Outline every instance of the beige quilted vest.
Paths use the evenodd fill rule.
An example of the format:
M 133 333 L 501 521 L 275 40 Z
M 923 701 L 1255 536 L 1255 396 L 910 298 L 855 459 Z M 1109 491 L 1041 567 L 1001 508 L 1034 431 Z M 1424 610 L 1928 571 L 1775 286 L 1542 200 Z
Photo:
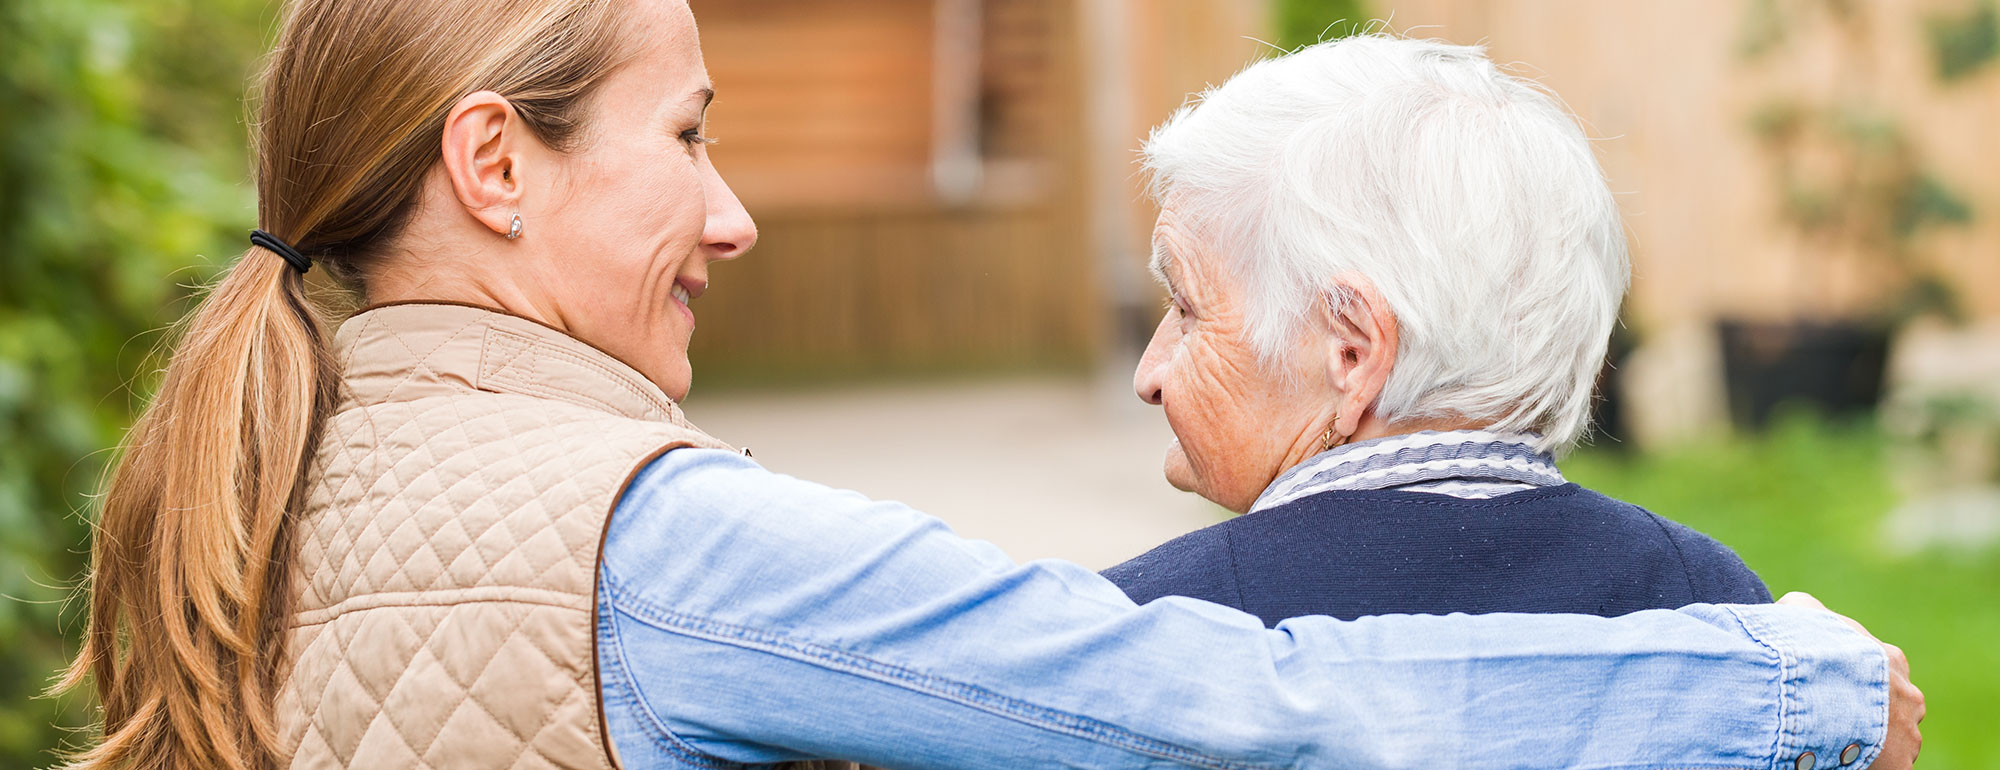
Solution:
M 676 404 L 639 373 L 586 343 L 530 321 L 475 307 L 406 303 L 367 310 L 342 324 L 334 343 L 347 392 L 328 422 L 310 481 L 308 507 L 298 525 L 291 671 L 278 712 L 297 767 L 396 768 L 612 768 L 601 725 L 594 665 L 594 581 L 603 529 L 615 498 L 633 472 L 660 451 L 683 446 L 728 447 L 687 424 Z

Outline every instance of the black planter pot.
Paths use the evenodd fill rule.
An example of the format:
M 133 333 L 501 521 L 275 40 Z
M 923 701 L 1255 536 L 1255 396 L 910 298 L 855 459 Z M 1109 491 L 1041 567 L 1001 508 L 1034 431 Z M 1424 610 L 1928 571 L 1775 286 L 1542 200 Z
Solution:
M 1732 421 L 1739 429 L 1762 430 L 1781 404 L 1797 404 L 1832 416 L 1872 410 L 1880 401 L 1889 342 L 1888 330 L 1880 325 L 1834 322 L 1756 322 L 1724 320 L 1718 322 L 1726 389 Z

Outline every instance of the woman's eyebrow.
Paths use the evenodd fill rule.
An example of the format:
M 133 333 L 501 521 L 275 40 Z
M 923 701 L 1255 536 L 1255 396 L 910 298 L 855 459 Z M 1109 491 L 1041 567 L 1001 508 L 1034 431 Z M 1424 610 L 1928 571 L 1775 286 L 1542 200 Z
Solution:
M 1162 240 L 1154 240 L 1152 253 L 1147 267 L 1157 281 L 1164 286 L 1174 295 L 1180 295 L 1177 285 L 1168 269 L 1172 261 L 1167 245 Z
M 712 103 L 715 97 L 715 89 L 710 85 L 702 85 L 690 91 L 682 100 L 682 104 L 698 103 L 697 114 L 705 116 L 706 111 Z
M 706 119 L 706 114 L 716 95 L 712 85 L 702 85 L 688 93 L 683 99 L 683 104 L 692 104 L 699 103 L 696 107 L 696 120 L 705 125 Z

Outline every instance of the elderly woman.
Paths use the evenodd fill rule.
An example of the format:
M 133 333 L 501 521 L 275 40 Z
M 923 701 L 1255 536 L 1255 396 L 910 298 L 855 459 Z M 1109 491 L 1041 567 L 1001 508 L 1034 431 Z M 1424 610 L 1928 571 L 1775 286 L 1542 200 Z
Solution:
M 105 735 L 79 762 L 91 768 L 444 767 L 725 768 L 836 756 L 892 767 L 1775 767 L 1853 749 L 1858 761 L 1905 769 L 1914 760 L 1921 703 L 1898 652 L 1814 608 L 1705 606 L 1610 620 L 1579 616 L 1300 618 L 1275 632 L 1238 610 L 1190 600 L 1137 606 L 1097 574 L 1057 561 L 1021 565 L 911 509 L 773 473 L 689 424 L 676 404 L 691 384 L 687 345 L 710 264 L 742 256 L 757 237 L 751 220 L 709 161 L 703 118 L 713 94 L 688 6 L 678 0 L 294 0 L 263 82 L 257 122 L 259 221 L 250 249 L 188 320 L 163 382 L 118 462 L 94 543 L 90 627 L 70 682 L 95 681 Z M 304 277 L 315 264 L 370 303 L 326 338 Z
M 1249 68 L 1158 128 L 1144 149 L 1162 211 L 1155 230 L 1153 267 L 1172 299 L 1134 378 L 1140 398 L 1163 407 L 1177 438 L 1166 459 L 1167 479 L 1245 516 L 1184 536 L 1104 573 L 1138 602 L 1179 594 L 1239 607 L 1273 624 L 1291 616 L 1471 612 L 1574 612 L 1609 616 L 1696 603 L 1768 603 L 1768 591 L 1728 548 L 1686 527 L 1564 481 L 1550 455 L 1578 440 L 1629 275 L 1620 218 L 1588 142 L 1554 98 L 1533 83 L 1501 73 L 1476 48 L 1365 35 L 1318 45 Z

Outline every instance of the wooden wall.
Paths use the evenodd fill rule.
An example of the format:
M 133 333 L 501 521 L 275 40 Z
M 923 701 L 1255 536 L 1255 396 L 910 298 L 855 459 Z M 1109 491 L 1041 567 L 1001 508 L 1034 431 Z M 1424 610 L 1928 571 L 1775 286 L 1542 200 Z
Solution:
M 1102 306 L 1090 254 L 1079 236 L 1086 217 L 1077 185 L 1079 98 L 1073 5 L 1069 0 L 991 0 L 970 5 L 979 19 L 979 80 L 957 85 L 979 101 L 976 149 L 988 162 L 975 188 L 946 195 L 933 177 L 939 100 L 954 93 L 937 81 L 940 0 L 696 0 L 694 5 L 718 98 L 711 113 L 712 157 L 759 223 L 760 243 L 746 258 L 711 268 L 713 290 L 696 304 L 700 325 L 691 352 L 701 383 L 1014 367 L 1082 367 L 1099 349 Z
M 1088 267 L 1068 246 L 1070 220 L 1040 205 L 1023 208 L 796 213 L 765 217 L 761 244 L 744 260 L 711 268 L 713 291 L 697 304 L 700 327 L 692 350 L 699 379 L 771 379 L 1026 367 L 1082 367 L 1095 352 L 1096 301 Z
M 741 198 L 766 209 L 887 203 L 906 204 L 922 201 L 929 193 L 927 170 L 930 157 L 933 37 L 932 0 L 867 0 L 863 2 L 825 2 L 821 0 L 711 0 L 694 2 L 707 64 L 719 95 L 710 112 L 710 134 L 719 140 L 711 155 Z

